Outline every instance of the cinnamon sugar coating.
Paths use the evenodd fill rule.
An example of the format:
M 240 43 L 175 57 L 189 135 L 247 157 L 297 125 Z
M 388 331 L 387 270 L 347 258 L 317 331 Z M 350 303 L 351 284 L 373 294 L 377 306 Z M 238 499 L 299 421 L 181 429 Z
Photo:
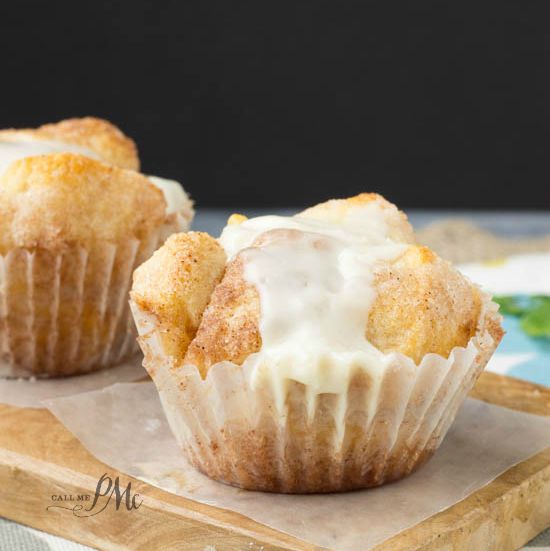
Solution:
M 33 248 L 42 247 L 52 250 L 58 250 L 69 245 L 81 245 L 87 247 L 96 243 L 117 242 L 129 239 L 145 240 L 164 223 L 166 205 L 162 192 L 139 173 L 109 165 L 78 154 L 62 153 L 20 159 L 12 163 L 0 177 L 0 255 L 15 247 Z

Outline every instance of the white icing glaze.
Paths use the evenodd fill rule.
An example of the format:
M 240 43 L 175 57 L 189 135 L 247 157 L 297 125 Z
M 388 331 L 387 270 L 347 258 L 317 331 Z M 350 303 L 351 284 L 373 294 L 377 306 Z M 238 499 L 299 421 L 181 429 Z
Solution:
M 0 140 L 0 175 L 4 173 L 11 164 L 15 161 L 23 158 L 56 153 L 72 153 L 84 155 L 95 159 L 100 160 L 98 154 L 85 147 L 51 140 L 42 140 L 30 135 L 21 134 L 10 138 L 9 140 Z
M 315 217 L 303 215 L 296 215 L 292 217 L 274 216 L 265 216 L 249 219 L 242 223 L 226 226 L 220 237 L 220 242 L 224 248 L 229 258 L 233 257 L 237 252 L 252 245 L 253 241 L 262 233 L 271 229 L 280 228 L 295 229 L 329 235 L 347 240 L 350 234 L 362 241 L 374 244 L 379 244 L 389 241 L 389 236 L 391 229 L 387 221 L 389 217 L 395 217 L 394 213 L 383 208 L 379 202 L 373 201 L 362 205 L 348 208 L 346 213 L 339 219 L 321 220 Z
M 180 183 L 174 180 L 157 177 L 148 175 L 147 178 L 158 188 L 162 191 L 167 205 L 166 215 L 169 215 L 175 213 L 187 213 L 188 211 L 192 211 L 192 205 L 190 200 Z
M 267 216 L 248 220 L 241 224 L 225 227 L 220 240 L 230 258 L 239 252 L 244 261 L 246 280 L 255 286 L 260 296 L 262 349 L 245 360 L 245 366 L 251 366 L 252 383 L 265 375 L 281 384 L 288 378 L 306 384 L 311 392 L 345 392 L 351 376 L 356 369 L 367 369 L 376 384 L 395 355 L 382 353 L 367 341 L 365 334 L 370 307 L 377 293 L 372 285 L 375 268 L 382 263 L 389 262 L 404 252 L 409 245 L 391 240 L 387 235 L 388 229 L 381 214 L 372 221 L 355 219 L 354 223 L 329 223 L 300 216 L 290 217 Z M 262 240 L 262 247 L 250 247 L 258 237 Z

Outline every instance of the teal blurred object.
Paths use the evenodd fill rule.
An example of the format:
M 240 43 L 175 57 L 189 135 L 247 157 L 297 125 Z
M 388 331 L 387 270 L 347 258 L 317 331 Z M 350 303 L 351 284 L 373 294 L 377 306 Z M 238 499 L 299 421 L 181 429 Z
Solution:
M 497 351 L 497 359 L 501 360 L 506 357 L 524 358 L 504 372 L 508 375 L 527 380 L 539 384 L 550 386 L 550 336 L 533 336 L 537 335 L 547 335 L 550 327 L 550 297 L 534 297 L 522 295 L 517 295 L 512 297 L 501 297 L 497 299 L 501 306 L 501 311 L 504 315 L 504 321 L 503 325 L 506 333 Z

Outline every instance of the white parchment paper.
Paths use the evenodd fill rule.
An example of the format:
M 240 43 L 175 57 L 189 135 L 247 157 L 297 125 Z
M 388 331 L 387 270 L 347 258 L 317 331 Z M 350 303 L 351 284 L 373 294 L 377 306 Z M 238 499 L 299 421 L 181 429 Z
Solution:
M 152 383 L 124 383 L 76 396 L 49 400 L 46 405 L 98 459 L 118 470 L 146 481 L 157 487 L 201 502 L 236 511 L 262 523 L 316 545 L 344 551 L 366 550 L 450 506 L 482 487 L 512 466 L 550 446 L 550 419 L 517 412 L 470 399 L 465 402 L 442 446 L 432 459 L 416 473 L 401 481 L 375 489 L 332 495 L 281 495 L 244 491 L 215 482 L 197 472 L 187 464 L 172 436 L 159 401 L 157 391 Z
M 115 367 L 91 373 L 55 379 L 10 379 L 0 378 L 0 403 L 18 407 L 41 408 L 45 407 L 41 401 L 45 400 L 67 396 L 100 389 L 110 386 L 118 382 L 132 382 L 149 377 L 142 366 L 143 356 L 137 353 L 136 357 Z

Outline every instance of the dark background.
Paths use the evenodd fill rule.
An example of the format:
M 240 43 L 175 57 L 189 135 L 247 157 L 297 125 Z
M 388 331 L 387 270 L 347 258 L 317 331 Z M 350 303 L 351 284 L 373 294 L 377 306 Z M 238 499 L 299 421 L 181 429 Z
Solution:
M 550 1 L 445 2 L 333 1 L 281 2 L 224 0 L 51 2 L 25 0 L 0 4 L 1 83 L 0 127 L 34 125 L 72 116 L 91 114 L 111 119 L 138 142 L 145 172 L 181 179 L 200 206 L 297 206 L 365 190 L 381 192 L 404 207 L 550 208 L 549 152 L 550 52 Z

